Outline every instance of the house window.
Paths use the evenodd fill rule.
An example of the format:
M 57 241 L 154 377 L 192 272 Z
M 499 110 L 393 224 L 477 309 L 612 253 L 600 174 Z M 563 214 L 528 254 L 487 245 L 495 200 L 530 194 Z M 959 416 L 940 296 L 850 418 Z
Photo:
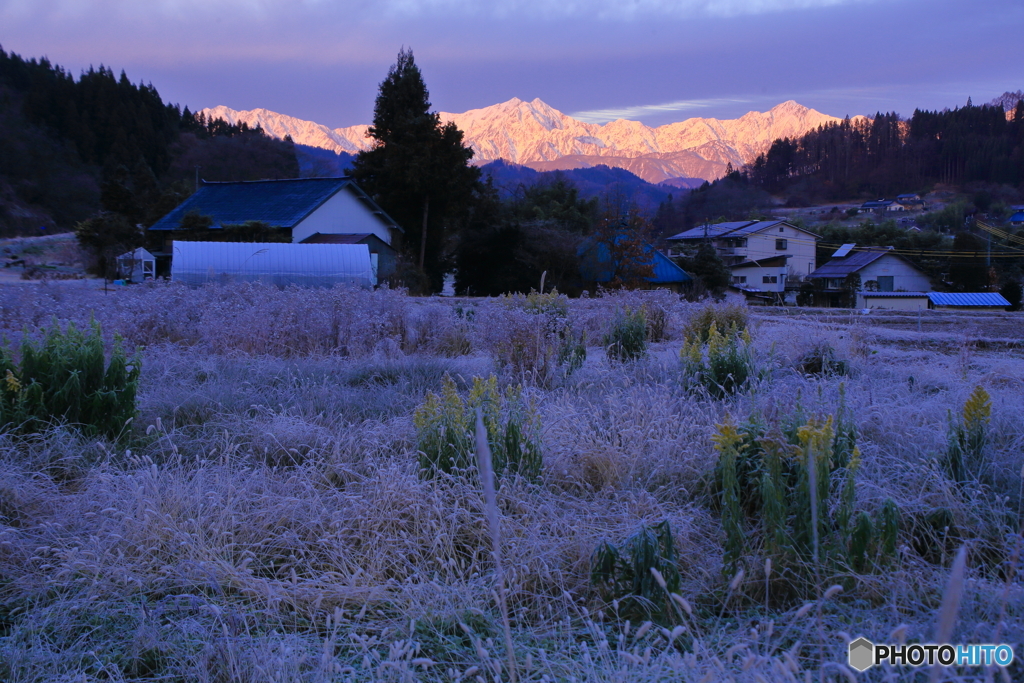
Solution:
M 878 287 L 878 291 L 886 292 L 890 292 L 894 291 L 894 280 L 893 276 L 877 276 Z
M 769 276 L 765 275 L 767 276 L 763 276 L 763 284 L 777 284 L 778 279 L 776 275 Z
M 747 280 L 747 276 L 733 276 L 733 283 L 736 284 L 745 284 Z
M 779 229 L 779 231 L 780 233 L 784 232 L 784 227 L 780 226 Z
M 776 239 L 776 250 L 786 250 L 788 247 L 788 239 Z

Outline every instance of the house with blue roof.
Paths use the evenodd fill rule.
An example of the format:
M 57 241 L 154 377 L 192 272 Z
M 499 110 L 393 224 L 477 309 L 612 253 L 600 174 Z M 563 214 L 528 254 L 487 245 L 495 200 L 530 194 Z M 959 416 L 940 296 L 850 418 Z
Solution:
M 622 264 L 615 263 L 607 242 L 590 239 L 583 242 L 577 252 L 580 262 L 580 271 L 582 279 L 589 283 L 606 284 L 618 278 L 622 278 Z M 651 267 L 651 275 L 643 278 L 650 288 L 666 288 L 678 292 L 686 285 L 692 282 L 691 276 L 664 254 L 659 251 L 650 243 L 644 242 L 641 250 L 648 260 L 643 265 Z M 624 236 L 620 235 L 615 238 L 617 244 Z
M 285 240 L 293 243 L 364 244 L 368 246 L 380 278 L 387 279 L 393 271 L 403 229 L 348 177 L 228 182 L 203 182 L 195 193 L 149 228 L 151 234 L 162 234 L 163 248 L 155 253 L 156 257 L 171 258 L 171 241 L 183 238 L 182 219 L 191 212 L 212 219 L 211 232 L 253 221 L 263 222 L 284 233 Z

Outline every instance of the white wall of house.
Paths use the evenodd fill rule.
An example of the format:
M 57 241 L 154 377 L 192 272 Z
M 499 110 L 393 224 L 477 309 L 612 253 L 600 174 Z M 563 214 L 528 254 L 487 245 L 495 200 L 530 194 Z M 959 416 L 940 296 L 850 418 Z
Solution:
M 887 254 L 862 268 L 859 272 L 862 288 L 864 288 L 864 283 L 873 280 L 879 283 L 879 291 L 929 292 L 932 288 L 928 278 L 909 263 L 894 255 Z M 892 289 L 888 289 L 886 278 L 892 278 Z
M 734 248 L 734 253 L 745 256 L 746 260 L 757 260 L 787 254 L 791 256 L 787 263 L 790 280 L 806 276 L 816 268 L 815 257 L 815 237 L 805 231 L 783 224 L 769 227 L 753 234 L 747 235 L 747 246 Z
M 733 284 L 738 287 L 766 292 L 785 292 L 787 273 L 787 266 L 775 266 L 773 267 L 745 267 L 732 269 Z
M 868 308 L 906 311 L 929 310 L 929 300 L 927 296 L 923 295 L 920 297 L 877 297 L 879 296 L 865 297 L 862 295 L 858 295 L 858 308 Z
M 292 242 L 298 243 L 316 233 L 327 234 L 352 234 L 373 233 L 390 246 L 392 240 L 389 226 L 364 203 L 347 190 L 343 188 L 329 199 L 292 229 Z

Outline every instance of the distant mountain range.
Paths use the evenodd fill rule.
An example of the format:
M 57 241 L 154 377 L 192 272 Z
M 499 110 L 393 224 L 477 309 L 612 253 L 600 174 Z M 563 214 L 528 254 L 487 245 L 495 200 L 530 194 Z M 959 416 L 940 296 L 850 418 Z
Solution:
M 653 128 L 636 121 L 618 120 L 603 125 L 582 122 L 552 108 L 538 98 L 529 103 L 515 98 L 506 102 L 457 114 L 440 112 L 442 122 L 453 121 L 465 134 L 465 139 L 475 150 L 474 163 L 481 164 L 499 160 L 541 171 L 588 168 L 600 165 L 624 169 L 651 183 L 686 187 L 723 176 L 729 163 L 736 169 L 752 161 L 778 138 L 799 136 L 824 124 L 840 120 L 788 100 L 766 112 L 750 112 L 737 119 L 694 118 Z M 221 118 L 232 124 L 260 125 L 268 134 L 282 139 L 289 134 L 295 143 L 332 152 L 336 158 L 369 148 L 366 125 L 332 129 L 326 126 L 262 109 L 239 111 L 220 106 L 203 110 L 207 117 Z

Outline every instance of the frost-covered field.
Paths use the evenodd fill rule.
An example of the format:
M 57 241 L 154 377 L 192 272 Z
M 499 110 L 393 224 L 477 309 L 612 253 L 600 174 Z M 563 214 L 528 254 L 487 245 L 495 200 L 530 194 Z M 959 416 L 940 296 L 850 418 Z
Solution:
M 243 285 L 194 290 L 166 285 L 103 292 L 71 285 L 0 286 L 0 326 L 13 347 L 24 332 L 37 336 L 52 322 L 101 323 L 104 335 L 144 347 L 138 416 L 123 444 L 86 439 L 65 428 L 27 437 L 0 436 L 0 681 L 367 681 L 371 680 L 688 681 L 923 680 L 927 673 L 881 667 L 856 675 L 845 666 L 847 641 L 862 635 L 876 642 L 934 642 L 941 618 L 954 619 L 953 642 L 1009 642 L 1024 657 L 1024 597 L 1019 579 L 1024 448 L 1024 354 L 1020 318 L 1009 314 L 858 315 L 845 311 L 751 309 L 747 315 L 757 377 L 738 393 L 721 398 L 691 385 L 680 361 L 684 329 L 702 309 L 662 291 L 573 300 L 419 300 L 395 291 L 286 291 Z M 870 556 L 859 572 L 816 566 L 801 582 L 764 562 L 770 556 L 756 517 L 745 521 L 746 544 L 734 571 L 725 571 L 727 538 L 716 475 L 718 424 L 756 419 L 778 429 L 800 412 L 808 417 L 842 416 L 855 427 L 860 456 L 855 511 L 874 514 L 891 498 L 901 515 L 894 556 Z M 543 465 L 539 478 L 500 477 L 498 504 L 515 671 L 510 669 L 495 587 L 484 496 L 475 474 L 421 477 L 413 415 L 429 391 L 440 392 L 446 373 L 465 396 L 474 378 L 494 373 L 502 386 L 519 384 L 539 415 Z M 651 623 L 590 582 L 592 558 L 602 540 L 620 545 L 641 527 L 669 521 L 679 577 L 678 596 Z M 957 485 L 944 468 L 950 429 L 977 385 L 991 396 L 982 485 Z M 652 340 L 645 358 L 623 363 L 607 359 L 602 340 L 621 312 L 644 307 Z M 1023 680 L 1024 670 L 1018 662 L 1009 670 L 943 669 L 936 680 Z M 826 342 L 847 374 L 812 374 L 802 360 Z M 559 353 L 565 334 L 586 339 L 587 360 L 571 374 Z M 949 570 L 961 545 L 967 548 L 964 580 Z

